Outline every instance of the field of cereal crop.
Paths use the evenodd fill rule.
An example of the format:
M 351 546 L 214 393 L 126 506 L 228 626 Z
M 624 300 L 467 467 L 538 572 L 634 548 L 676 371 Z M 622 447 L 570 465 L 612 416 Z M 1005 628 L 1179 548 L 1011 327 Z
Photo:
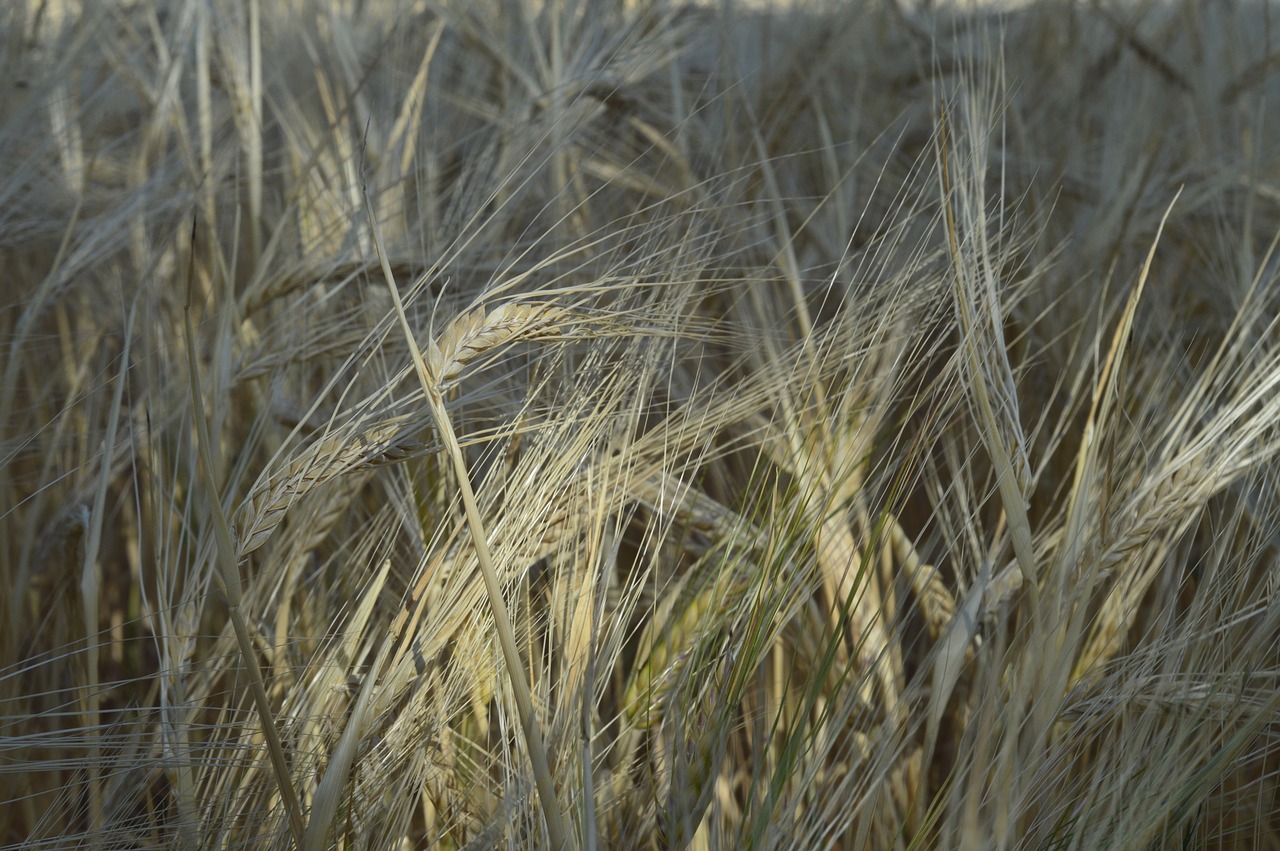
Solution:
M 903 0 L 677 3 L 660 0 L 23 0 L 0 6 L 0 845 L 6 848 L 1123 849 L 1280 848 L 1280 332 L 1280 77 L 1274 5 L 1236 0 L 1034 0 L 1009 7 Z

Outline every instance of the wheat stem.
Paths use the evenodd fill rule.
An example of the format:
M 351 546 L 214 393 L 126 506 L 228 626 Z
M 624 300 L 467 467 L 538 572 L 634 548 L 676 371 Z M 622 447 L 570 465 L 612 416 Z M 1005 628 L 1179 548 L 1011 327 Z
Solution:
M 443 445 L 454 467 L 468 525 L 486 590 L 525 737 L 552 848 L 567 849 L 572 847 L 559 803 L 543 737 L 534 710 L 531 689 L 525 675 L 510 616 L 504 599 L 478 504 L 470 483 L 469 472 L 441 392 L 441 376 L 432 374 L 410 327 L 367 194 L 365 202 L 376 249 L 417 374 L 433 415 Z M 432 342 L 432 361 L 439 360 L 439 347 Z
M 305 831 L 300 804 L 289 775 L 287 763 L 250 636 L 241 608 L 242 598 L 238 574 L 237 551 L 217 489 L 210 449 L 210 442 L 195 351 L 195 337 L 189 297 L 184 308 L 187 358 L 198 443 L 198 453 L 214 520 L 216 564 L 214 577 L 220 589 L 236 634 L 237 644 L 249 677 L 251 694 L 260 718 L 274 772 L 288 815 L 290 829 L 296 843 L 301 846 Z M 193 222 L 192 238 L 194 263 L 194 243 L 195 231 Z

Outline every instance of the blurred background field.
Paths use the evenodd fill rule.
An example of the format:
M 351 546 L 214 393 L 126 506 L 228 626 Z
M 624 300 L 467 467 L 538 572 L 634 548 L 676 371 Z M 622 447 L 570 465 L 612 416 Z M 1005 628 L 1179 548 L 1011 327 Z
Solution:
M 1275 4 L 1222 0 L 1034 0 L 1008 8 L 889 0 L 685 5 L 654 0 L 29 0 L 0 6 L 0 819 L 0 846 L 39 848 L 1280 848 L 1280 501 L 1279 83 Z

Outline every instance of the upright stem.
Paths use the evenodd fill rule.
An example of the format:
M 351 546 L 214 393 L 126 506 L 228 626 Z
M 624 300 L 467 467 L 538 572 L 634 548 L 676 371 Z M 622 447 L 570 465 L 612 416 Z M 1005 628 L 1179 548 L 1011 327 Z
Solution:
M 530 687 L 526 679 L 511 620 L 502 594 L 502 590 L 492 558 L 480 512 L 469 478 L 468 470 L 441 395 L 433 388 L 427 395 L 444 445 L 453 463 L 478 561 L 485 585 L 528 748 L 536 782 L 553 848 L 566 850 L 568 835 L 558 801 L 544 742 L 536 719 Z
M 465 512 L 517 706 L 517 710 L 524 733 L 552 848 L 562 851 L 572 848 L 558 800 L 545 746 L 534 710 L 532 696 L 515 639 L 513 626 L 502 595 L 502 589 L 493 562 L 481 516 L 458 439 L 454 431 L 441 393 L 438 378 L 431 373 L 409 324 L 395 279 L 389 264 L 379 229 L 366 192 L 365 201 L 374 242 L 384 275 L 423 390 L 430 407 L 443 444 L 451 459 L 458 479 Z

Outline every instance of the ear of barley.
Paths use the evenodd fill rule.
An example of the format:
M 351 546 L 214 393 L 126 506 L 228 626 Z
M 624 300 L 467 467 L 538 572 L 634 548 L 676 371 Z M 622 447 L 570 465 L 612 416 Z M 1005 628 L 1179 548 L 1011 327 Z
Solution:
M 551 304 L 510 302 L 488 310 L 479 307 L 454 319 L 425 352 L 428 365 L 442 389 L 456 383 L 465 368 L 486 353 L 517 340 L 545 340 L 557 337 L 573 317 L 570 311 Z
M 312 490 L 339 476 L 379 464 L 398 461 L 436 447 L 418 442 L 414 436 L 426 426 L 425 417 L 401 416 L 355 430 L 344 430 L 311 445 L 280 470 L 263 477 L 237 512 L 238 558 L 243 558 L 263 546 L 283 521 L 290 507 Z

